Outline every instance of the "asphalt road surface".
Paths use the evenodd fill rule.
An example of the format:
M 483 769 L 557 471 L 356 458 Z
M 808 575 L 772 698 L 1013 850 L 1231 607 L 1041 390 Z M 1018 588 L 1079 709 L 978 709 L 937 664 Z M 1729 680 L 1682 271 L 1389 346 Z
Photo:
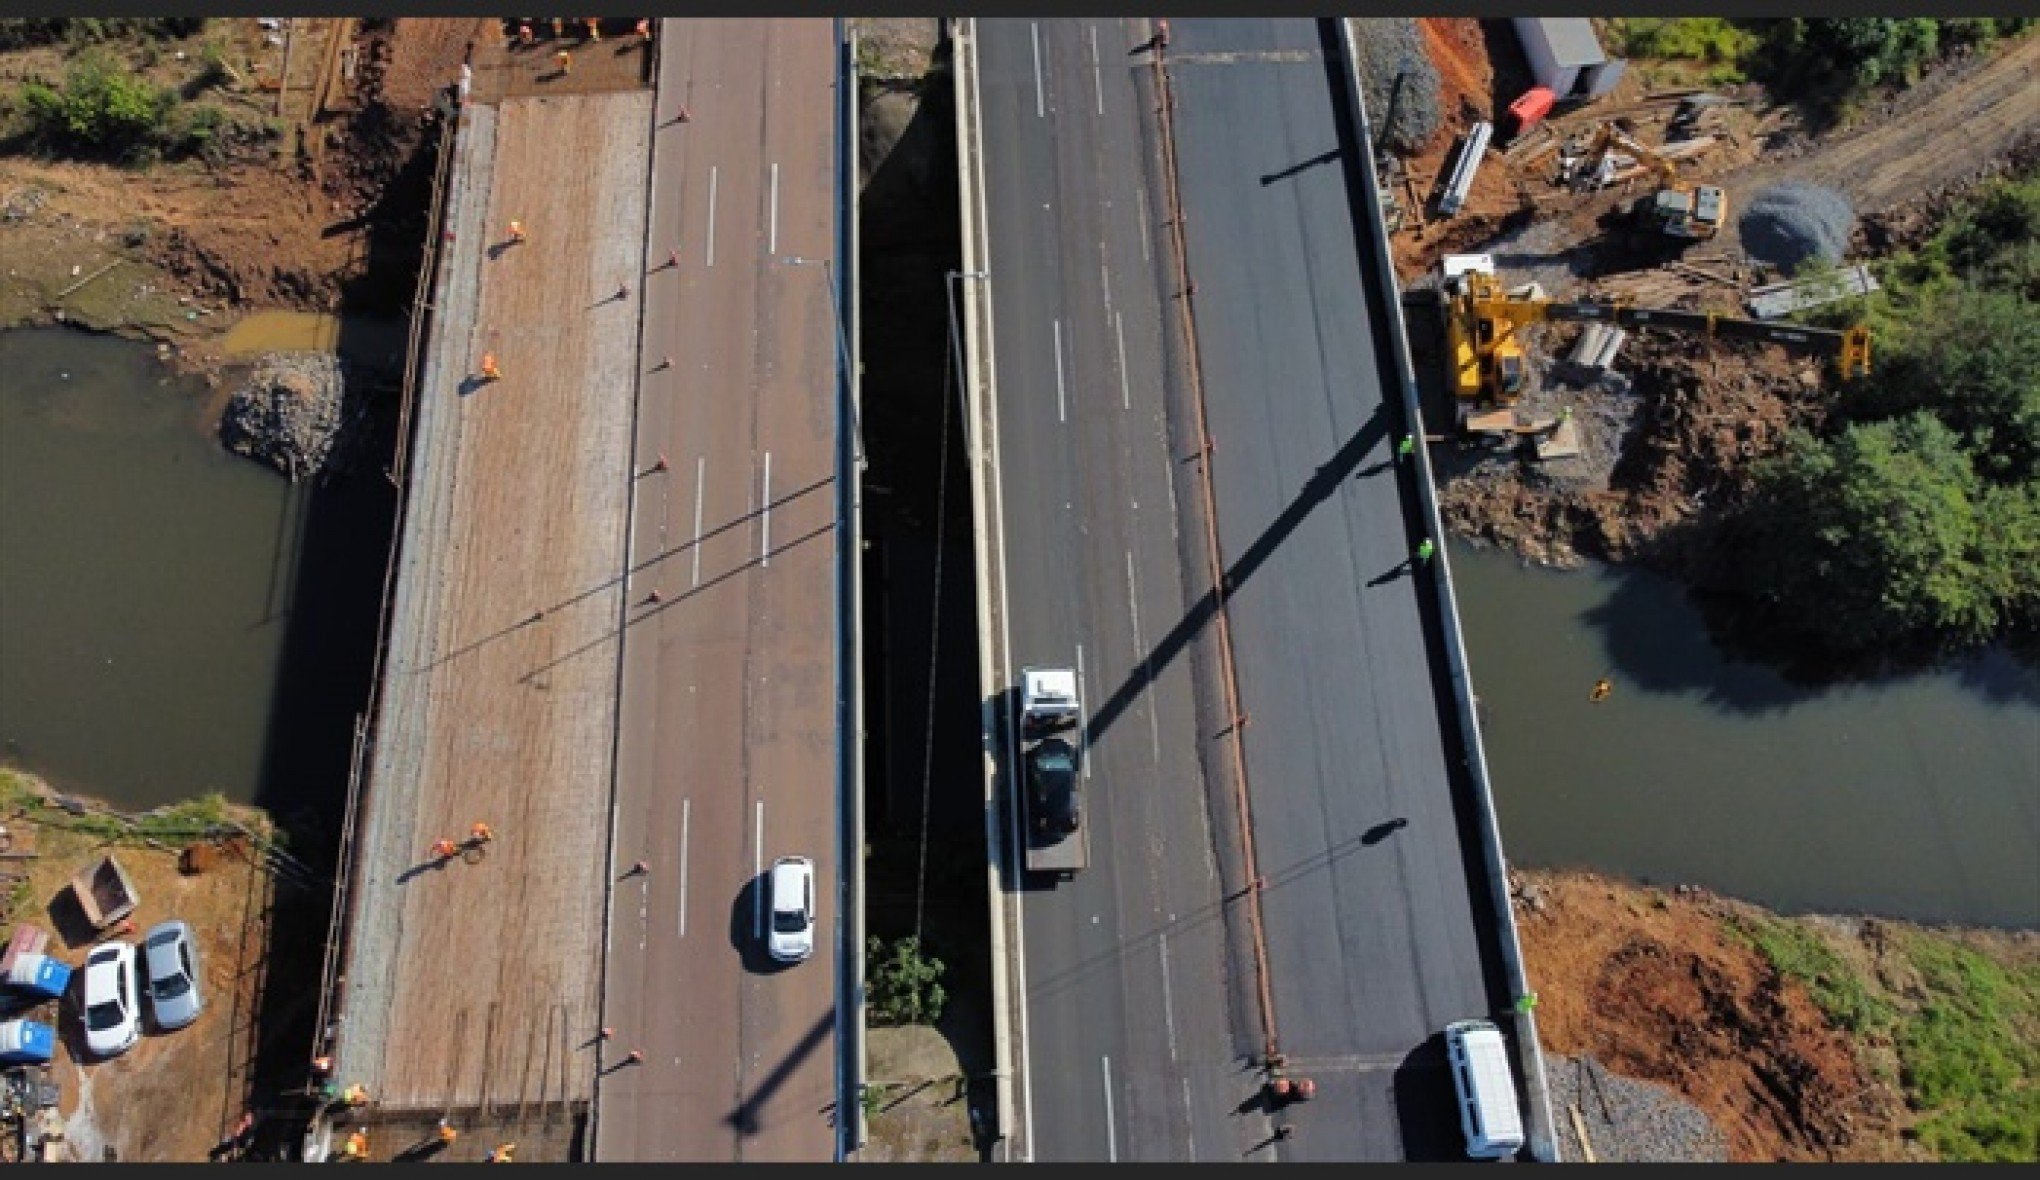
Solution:
M 1228 574 L 1252 814 L 1279 1047 L 1320 1096 L 1282 1116 L 1298 1133 L 1278 1142 L 1254 1102 L 1262 1018 L 1242 937 L 1245 907 L 1227 896 L 1229 768 L 1214 728 L 1213 638 L 1199 588 L 1204 552 L 1193 477 L 1194 403 L 1165 327 L 1177 294 L 1153 141 L 1158 132 L 1144 22 L 979 22 L 1011 663 L 1080 664 L 1085 676 L 1092 867 L 1067 885 L 1024 895 L 1022 1132 L 1034 1159 L 1390 1159 L 1451 1157 L 1459 1144 L 1437 1032 L 1451 1019 L 1492 1013 L 1504 995 L 1480 878 L 1471 801 L 1450 730 L 1436 626 L 1410 561 L 1415 490 L 1392 459 L 1400 432 L 1383 325 L 1356 237 L 1338 73 L 1316 21 L 1174 21 L 1167 57 L 1177 100 L 1173 119 L 1223 558 Z
M 1181 471 L 1164 402 L 1164 319 L 1173 290 L 1147 162 L 1153 142 L 1152 98 L 1139 90 L 1152 71 L 1143 21 L 978 21 L 1005 561 L 1011 685 L 1025 663 L 1078 667 L 1086 701 L 1119 700 L 1116 720 L 1093 730 L 1083 759 L 1091 867 L 1064 884 L 1033 888 L 1021 898 L 1025 1034 L 1015 1114 L 1033 1160 L 1239 1160 L 1268 1135 L 1264 1120 L 1234 1117 L 1257 1084 L 1248 1060 L 1258 1044 L 1258 1015 L 1238 1002 L 1241 964 L 1228 962 L 1219 842 L 1210 825 L 1204 759 L 1222 751 L 1201 735 L 1192 651 L 1211 635 L 1183 629 L 1202 540 L 1179 523 L 1178 500 L 1195 485 Z M 1149 654 L 1169 635 L 1180 658 L 1150 661 Z
M 1246 745 L 1256 848 L 1270 882 L 1263 906 L 1280 1043 L 1293 1071 L 1315 1078 L 1321 1089 L 1283 1153 L 1298 1160 L 1384 1160 L 1449 1157 L 1460 1151 L 1451 1087 L 1437 1033 L 1453 1019 L 1499 1015 L 1507 1003 L 1495 916 L 1487 904 L 1473 799 L 1452 724 L 1440 636 L 1425 566 L 1414 561 L 1416 487 L 1393 451 L 1405 428 L 1370 260 L 1364 260 L 1354 187 L 1365 160 L 1344 120 L 1344 75 L 1333 23 L 1303 20 L 1180 21 L 1168 55 L 1178 97 L 1175 127 L 1209 426 L 1221 445 L 1213 466 L 1243 709 L 1253 718 Z
M 616 276 L 644 306 L 636 488 L 626 612 L 605 1020 L 616 1034 L 603 1048 L 595 1148 L 598 1160 L 829 1160 L 834 1158 L 836 921 L 835 494 L 837 348 L 828 259 L 835 245 L 834 34 L 830 20 L 663 20 L 647 273 Z M 819 914 L 812 959 L 789 967 L 771 962 L 759 936 L 762 872 L 788 854 L 814 860 Z

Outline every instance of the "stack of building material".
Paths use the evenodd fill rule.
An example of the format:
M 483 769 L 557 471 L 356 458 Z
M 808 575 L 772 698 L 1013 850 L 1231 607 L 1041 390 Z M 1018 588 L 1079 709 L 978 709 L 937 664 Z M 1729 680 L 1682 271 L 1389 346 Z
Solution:
M 1569 362 L 1582 369 L 1597 373 L 1606 371 L 1626 340 L 1626 330 L 1602 323 L 1590 323 L 1585 325 L 1568 358 Z

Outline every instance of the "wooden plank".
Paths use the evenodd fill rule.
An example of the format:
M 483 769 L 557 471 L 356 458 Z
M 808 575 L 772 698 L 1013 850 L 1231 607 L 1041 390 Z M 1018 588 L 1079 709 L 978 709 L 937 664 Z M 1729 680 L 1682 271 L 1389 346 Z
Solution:
M 1570 1117 L 1579 1140 L 1582 1152 L 1587 1163 L 1597 1163 L 1598 1161 L 1586 1128 L 1583 1116 L 1578 1104 L 1569 1104 Z

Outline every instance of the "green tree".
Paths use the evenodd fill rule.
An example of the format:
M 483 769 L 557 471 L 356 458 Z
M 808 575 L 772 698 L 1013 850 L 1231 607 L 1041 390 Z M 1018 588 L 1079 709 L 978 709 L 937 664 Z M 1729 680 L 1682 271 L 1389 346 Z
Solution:
M 1924 409 L 1959 435 L 1980 476 L 2004 485 L 2040 478 L 2040 320 L 2032 302 L 2017 292 L 1957 285 L 1940 290 L 1885 347 L 1876 372 L 1853 388 L 1843 407 L 1855 419 L 1897 418 Z
M 88 52 L 71 66 L 61 91 L 35 80 L 24 84 L 22 92 L 23 105 L 42 137 L 61 144 L 85 149 L 121 152 L 136 146 L 159 130 L 175 100 L 175 95 L 131 74 L 104 53 Z
M 874 1019 L 885 1025 L 934 1024 L 939 1019 L 947 998 L 940 981 L 947 968 L 941 960 L 924 954 L 918 938 L 910 936 L 895 940 L 888 948 L 882 940 L 874 936 L 868 940 L 867 1000 Z
M 1796 434 L 1781 455 L 1756 467 L 1753 492 L 1731 530 L 1738 550 L 1732 576 L 1748 594 L 1770 606 L 1777 621 L 1836 654 L 1858 655 L 1933 639 L 1961 645 L 1988 639 L 1998 624 L 2000 600 L 1992 579 L 1980 577 L 1978 480 L 1955 434 L 1933 416 L 1920 411 L 1900 419 L 1850 425 L 1831 442 Z

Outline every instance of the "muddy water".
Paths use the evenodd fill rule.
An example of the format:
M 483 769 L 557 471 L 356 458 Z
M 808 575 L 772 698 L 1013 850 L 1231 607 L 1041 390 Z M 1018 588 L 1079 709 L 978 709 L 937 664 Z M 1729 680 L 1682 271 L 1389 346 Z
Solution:
M 1507 853 L 1516 864 L 1615 871 L 1662 885 L 1691 883 L 1788 911 L 1858 912 L 1969 924 L 2040 928 L 2040 674 L 1997 652 L 1940 672 L 1862 686 L 1797 688 L 1766 668 L 1727 661 L 1714 649 L 1679 586 L 1653 575 L 1600 568 L 1562 574 L 1526 567 L 1510 556 L 1454 544 L 1452 560 Z M 1591 686 L 1604 675 L 1615 685 L 1606 702 L 1589 701 Z
M 338 316 L 288 311 L 263 311 L 250 314 L 238 322 L 227 332 L 220 345 L 220 352 L 227 356 L 239 356 L 272 351 L 332 351 L 339 340 L 342 322 Z
M 136 809 L 214 789 L 240 801 L 254 798 L 260 777 L 303 509 L 302 496 L 284 479 L 219 447 L 208 432 L 206 388 L 170 375 L 143 345 L 66 330 L 0 331 L 0 759 L 43 774 L 58 785 Z

